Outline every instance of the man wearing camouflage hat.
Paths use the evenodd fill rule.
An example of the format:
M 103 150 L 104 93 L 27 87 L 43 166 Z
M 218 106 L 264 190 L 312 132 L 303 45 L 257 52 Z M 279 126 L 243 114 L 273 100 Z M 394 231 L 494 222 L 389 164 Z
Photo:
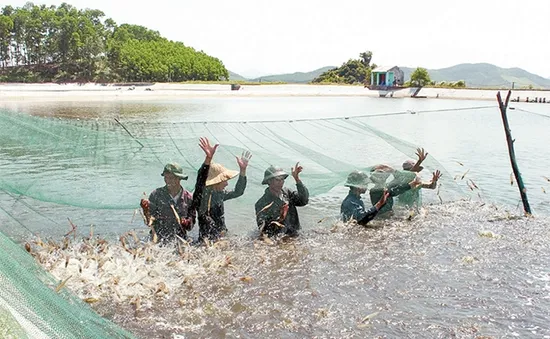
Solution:
M 360 199 L 362 194 L 366 193 L 370 181 L 368 176 L 366 173 L 359 171 L 354 171 L 348 175 L 347 181 L 344 185 L 350 188 L 348 195 L 341 204 L 341 210 L 342 220 L 345 222 L 349 221 L 353 219 L 360 225 L 365 225 L 374 218 L 385 203 L 390 194 L 386 189 L 383 193 L 379 201 L 373 206 L 367 210 L 366 209 L 362 200 Z
M 195 223 L 196 217 L 196 212 L 200 205 L 203 192 L 208 174 L 211 160 L 219 144 L 211 146 L 207 138 L 200 138 L 200 145 L 205 154 L 205 158 L 204 162 L 198 171 L 194 192 L 192 194 L 181 186 L 181 180 L 187 180 L 188 176 L 184 172 L 181 166 L 176 163 L 166 164 L 162 173 L 166 185 L 156 189 L 150 194 L 149 199 L 142 199 L 141 206 L 145 214 L 147 223 L 152 227 L 151 235 L 162 243 L 166 243 L 175 239 L 176 235 L 183 239 L 187 239 L 187 231 L 191 230 Z
M 263 196 L 256 202 L 255 207 L 257 223 L 261 234 L 272 236 L 279 234 L 283 234 L 291 236 L 298 236 L 298 231 L 301 227 L 296 207 L 307 206 L 309 199 L 309 193 L 299 176 L 303 169 L 298 163 L 291 170 L 291 175 L 295 179 L 297 190 L 295 191 L 284 187 L 284 183 L 288 175 L 282 168 L 271 166 L 266 169 L 262 183 L 268 185 Z

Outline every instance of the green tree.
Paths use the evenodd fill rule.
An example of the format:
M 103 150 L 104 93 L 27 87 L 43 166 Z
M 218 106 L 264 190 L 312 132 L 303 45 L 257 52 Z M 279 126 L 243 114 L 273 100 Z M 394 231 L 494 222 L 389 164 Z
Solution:
M 10 51 L 11 33 L 13 29 L 13 20 L 8 16 L 4 15 L 0 15 L 0 62 L 3 68 L 7 66 L 7 63 L 10 59 Z
M 14 81 L 90 81 L 94 80 L 153 81 L 217 80 L 229 78 L 228 71 L 220 60 L 201 51 L 196 51 L 180 42 L 169 41 L 161 36 L 159 32 L 137 25 L 123 24 L 118 27 L 114 20 L 106 18 L 102 11 L 95 9 L 79 9 L 66 3 L 57 6 L 35 5 L 29 1 L 22 8 L 3 7 L 0 16 L 0 67 L 2 67 L 2 78 Z
M 418 67 L 411 75 L 411 79 L 410 81 L 413 86 L 417 86 L 422 87 L 427 85 L 431 83 L 431 80 L 428 71 L 424 68 Z
M 372 52 L 368 51 L 360 53 L 360 59 L 350 59 L 339 67 L 324 72 L 312 81 L 314 83 L 334 83 L 357 84 L 365 83 L 369 81 L 372 68 L 370 64 L 372 57 Z
M 360 57 L 362 61 L 362 62 L 366 67 L 370 67 L 370 63 L 372 58 L 372 53 L 371 51 L 368 51 L 360 53 Z

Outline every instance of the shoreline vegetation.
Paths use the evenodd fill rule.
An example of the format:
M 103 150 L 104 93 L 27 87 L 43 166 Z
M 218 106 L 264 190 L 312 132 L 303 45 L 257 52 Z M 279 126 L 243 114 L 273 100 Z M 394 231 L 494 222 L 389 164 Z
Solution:
M 370 50 L 362 52 L 357 59 L 351 58 L 338 67 L 327 66 L 311 72 L 267 76 L 267 81 L 261 78 L 245 79 L 227 69 L 221 60 L 179 42 L 166 39 L 158 32 L 139 25 L 118 24 L 98 9 L 79 9 L 66 3 L 57 6 L 37 5 L 28 1 L 23 7 L 4 6 L 0 11 L 0 83 L 56 83 L 60 84 L 73 83 L 79 84 L 92 83 L 106 84 L 119 83 L 128 83 L 132 86 L 139 86 L 144 83 L 205 84 L 234 84 L 250 86 L 290 84 L 294 83 L 330 86 L 362 86 L 371 83 L 371 74 L 378 66 L 372 62 L 373 54 Z M 469 83 L 464 80 L 439 79 L 433 82 L 427 69 L 419 67 L 400 83 L 406 87 L 447 88 L 464 88 L 490 90 L 494 88 L 478 88 L 475 82 Z M 540 86 L 535 83 L 521 89 L 534 90 Z M 516 78 L 511 83 L 520 85 L 521 78 Z M 232 75 L 239 80 L 231 80 Z
M 0 82 L 26 82 L 30 83 L 57 82 L 142 82 L 201 80 L 229 80 L 229 72 L 219 59 L 187 46 L 182 42 L 168 40 L 155 31 L 139 25 L 124 24 L 118 25 L 112 18 L 106 18 L 104 13 L 97 9 L 79 9 L 67 3 L 58 6 L 36 5 L 28 1 L 23 7 L 4 6 L 0 11 Z
M 49 86 L 44 93 L 67 92 L 67 96 L 76 97 L 68 92 L 102 88 L 102 95 L 106 100 L 108 89 L 117 89 L 117 99 L 127 86 L 135 94 L 123 96 L 137 98 L 136 92 L 155 91 L 155 96 L 148 92 L 145 98 L 175 96 L 197 96 L 226 95 L 226 87 L 230 86 L 232 95 L 294 96 L 305 95 L 356 95 L 402 97 L 410 97 L 414 90 L 421 87 L 414 95 L 418 98 L 432 98 L 486 99 L 484 93 L 505 89 L 501 86 L 495 88 L 468 86 L 467 81 L 432 81 L 427 70 L 419 66 L 401 88 L 386 91 L 365 89 L 371 80 L 371 72 L 378 67 L 372 62 L 373 54 L 370 50 L 360 53 L 358 59 L 351 58 L 338 67 L 324 67 L 310 79 L 296 83 L 289 81 L 250 79 L 230 80 L 230 74 L 237 75 L 228 71 L 221 60 L 186 45 L 182 42 L 168 40 L 155 31 L 139 25 L 118 24 L 98 9 L 80 9 L 65 3 L 58 6 L 36 5 L 29 1 L 22 7 L 4 6 L 0 12 L 0 98 L 7 100 L 18 100 L 24 97 L 49 99 L 51 95 L 39 94 L 38 85 Z M 511 96 L 518 101 L 544 100 L 550 101 L 545 92 L 550 90 L 530 87 L 515 90 L 521 95 Z M 253 88 L 271 87 L 277 89 L 254 92 Z M 293 92 L 287 89 L 295 86 L 301 86 L 299 91 Z M 10 85 L 26 93 L 15 94 Z M 65 101 L 64 95 L 56 93 L 55 97 Z M 34 88 L 32 95 L 27 94 L 29 88 Z M 210 86 L 210 88 L 197 88 L 192 86 Z M 169 91 L 178 91 L 177 95 Z

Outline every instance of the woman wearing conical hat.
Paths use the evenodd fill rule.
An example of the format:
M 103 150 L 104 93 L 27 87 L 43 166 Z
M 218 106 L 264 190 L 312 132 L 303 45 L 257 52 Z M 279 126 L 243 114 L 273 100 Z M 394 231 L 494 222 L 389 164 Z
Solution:
M 211 241 L 216 241 L 227 233 L 227 228 L 225 224 L 224 207 L 224 201 L 239 197 L 244 193 L 247 182 L 246 171 L 251 155 L 247 150 L 241 157 L 237 157 L 237 163 L 240 169 L 239 172 L 225 168 L 222 164 L 211 163 L 209 170 L 198 216 L 199 228 L 199 241 L 204 241 L 207 239 Z M 233 191 L 226 190 L 229 180 L 233 178 L 238 175 L 240 175 Z

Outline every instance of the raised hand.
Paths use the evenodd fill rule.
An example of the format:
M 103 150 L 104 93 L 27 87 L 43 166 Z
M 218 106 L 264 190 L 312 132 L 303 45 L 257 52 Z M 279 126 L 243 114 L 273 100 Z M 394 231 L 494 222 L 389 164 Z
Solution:
M 432 181 L 432 183 L 437 182 L 442 175 L 440 171 L 439 170 L 435 170 L 437 171 L 433 172 Z
M 427 158 L 428 154 L 429 153 L 425 152 L 424 148 L 417 148 L 417 150 L 416 154 L 418 158 L 418 160 L 417 164 L 419 165 Z
M 302 172 L 303 168 L 301 165 L 300 166 L 298 161 L 295 166 L 291 168 L 291 173 L 293 177 L 297 183 L 300 182 L 299 175 Z
M 246 169 L 250 160 L 252 156 L 252 154 L 248 151 L 243 151 L 243 152 L 240 158 L 238 157 L 236 157 L 238 165 L 240 169 L 241 175 L 243 175 L 246 173 Z
M 201 137 L 199 145 L 206 155 L 205 164 L 209 165 L 216 151 L 219 144 L 215 144 L 214 146 L 210 145 L 209 139 L 205 137 Z

